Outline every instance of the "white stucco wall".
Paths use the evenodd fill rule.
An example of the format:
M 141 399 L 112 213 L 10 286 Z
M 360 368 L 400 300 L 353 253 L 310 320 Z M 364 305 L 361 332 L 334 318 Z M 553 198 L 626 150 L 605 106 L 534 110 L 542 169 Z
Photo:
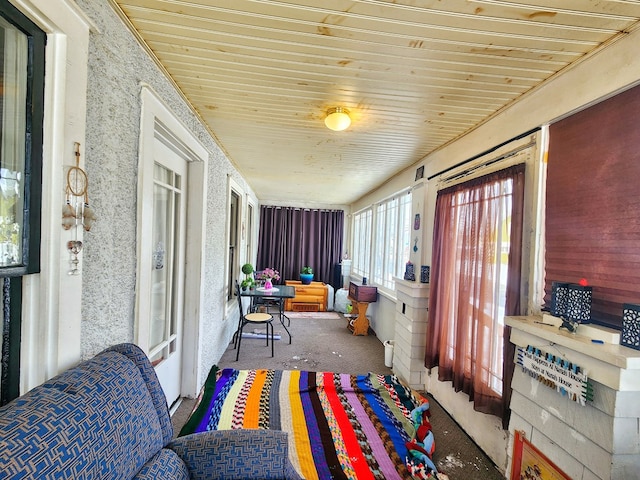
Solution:
M 245 189 L 257 205 L 256 197 L 189 107 L 106 1 L 79 0 L 78 5 L 96 25 L 98 31 L 90 35 L 89 47 L 86 131 L 86 168 L 90 184 L 88 201 L 99 217 L 97 223 L 85 237 L 85 248 L 83 252 L 82 319 L 82 357 L 87 358 L 112 344 L 134 340 L 136 268 L 136 252 L 137 176 L 141 105 L 141 83 L 148 84 L 183 124 L 209 152 L 206 195 L 207 213 L 205 232 L 205 269 L 203 279 L 205 296 L 199 334 L 201 375 L 203 380 L 212 364 L 219 360 L 235 327 L 235 322 L 225 319 L 226 303 L 224 294 L 226 234 L 227 185 L 229 176 Z

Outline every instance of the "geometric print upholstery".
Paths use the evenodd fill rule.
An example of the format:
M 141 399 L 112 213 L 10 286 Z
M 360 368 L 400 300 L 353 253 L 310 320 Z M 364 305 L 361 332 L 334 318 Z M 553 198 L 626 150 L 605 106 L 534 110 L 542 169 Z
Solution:
M 53 378 L 0 408 L 0 479 L 139 479 L 184 480 L 188 478 L 211 479 L 220 478 L 253 479 L 300 479 L 288 458 L 288 441 L 286 432 L 267 430 L 248 430 L 216 431 L 182 437 L 170 443 L 173 433 L 165 397 L 154 370 L 146 355 L 136 345 L 124 344 L 108 349 Z M 163 448 L 169 442 L 172 450 Z
M 132 361 L 139 369 L 158 415 L 158 419 L 162 430 L 163 441 L 163 445 L 169 443 L 173 437 L 173 428 L 165 394 L 160 384 L 155 370 L 149 360 L 147 356 L 137 345 L 129 343 L 123 343 L 109 348 L 105 351 L 115 351 L 124 355 Z
M 192 479 L 202 480 L 213 479 L 265 479 L 299 478 L 288 460 L 288 450 L 287 433 L 279 430 L 264 430 L 241 429 L 237 430 L 222 430 L 197 433 L 176 438 L 167 447 L 176 451 L 186 464 Z M 256 451 L 256 446 L 260 446 L 260 452 Z M 224 464 L 224 469 L 219 468 L 220 464 Z M 290 471 L 286 472 L 289 465 Z
M 116 352 L 105 352 L 57 376 L 0 409 L 0 472 L 8 473 L 9 478 L 130 478 L 163 447 L 162 434 L 156 411 L 138 368 L 132 362 Z
M 188 480 L 190 477 L 186 466 L 174 451 L 167 449 L 161 449 L 152 459 L 147 462 L 134 478 L 134 480 Z

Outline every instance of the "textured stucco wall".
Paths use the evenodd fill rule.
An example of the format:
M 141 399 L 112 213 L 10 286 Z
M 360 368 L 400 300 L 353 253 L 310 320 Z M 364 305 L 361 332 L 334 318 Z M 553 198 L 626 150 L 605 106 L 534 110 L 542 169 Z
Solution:
M 134 340 L 135 296 L 136 275 L 137 175 L 141 106 L 140 92 L 142 83 L 149 84 L 180 120 L 199 140 L 209 152 L 207 203 L 205 270 L 203 279 L 206 295 L 204 301 L 203 323 L 200 327 L 201 363 L 205 376 L 209 366 L 217 361 L 228 344 L 230 322 L 224 323 L 224 290 L 225 220 L 227 181 L 228 174 L 248 190 L 245 182 L 187 105 L 133 36 L 106 0 L 77 0 L 78 4 L 97 27 L 98 32 L 93 32 L 90 39 L 87 102 L 87 132 L 85 150 L 86 169 L 89 179 L 89 200 L 99 219 L 85 238 L 85 248 L 82 254 L 83 271 L 82 326 L 82 354 L 85 359 L 114 343 Z

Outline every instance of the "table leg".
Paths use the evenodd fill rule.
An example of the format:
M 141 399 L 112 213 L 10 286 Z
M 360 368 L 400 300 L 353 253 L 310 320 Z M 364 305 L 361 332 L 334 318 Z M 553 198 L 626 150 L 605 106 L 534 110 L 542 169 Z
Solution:
M 358 316 L 349 324 L 349 328 L 353 333 L 353 335 L 368 335 L 369 322 L 366 316 L 366 312 L 368 307 L 369 302 L 359 302 L 352 300 L 352 304 L 353 304 L 357 311 Z

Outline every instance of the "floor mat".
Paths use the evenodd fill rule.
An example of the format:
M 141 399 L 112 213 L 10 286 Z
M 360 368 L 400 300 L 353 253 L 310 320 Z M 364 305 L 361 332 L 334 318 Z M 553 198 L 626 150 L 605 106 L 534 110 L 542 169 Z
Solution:
M 284 313 L 290 318 L 299 318 L 322 319 L 337 319 L 341 318 L 339 314 L 335 312 L 298 312 L 288 311 Z

